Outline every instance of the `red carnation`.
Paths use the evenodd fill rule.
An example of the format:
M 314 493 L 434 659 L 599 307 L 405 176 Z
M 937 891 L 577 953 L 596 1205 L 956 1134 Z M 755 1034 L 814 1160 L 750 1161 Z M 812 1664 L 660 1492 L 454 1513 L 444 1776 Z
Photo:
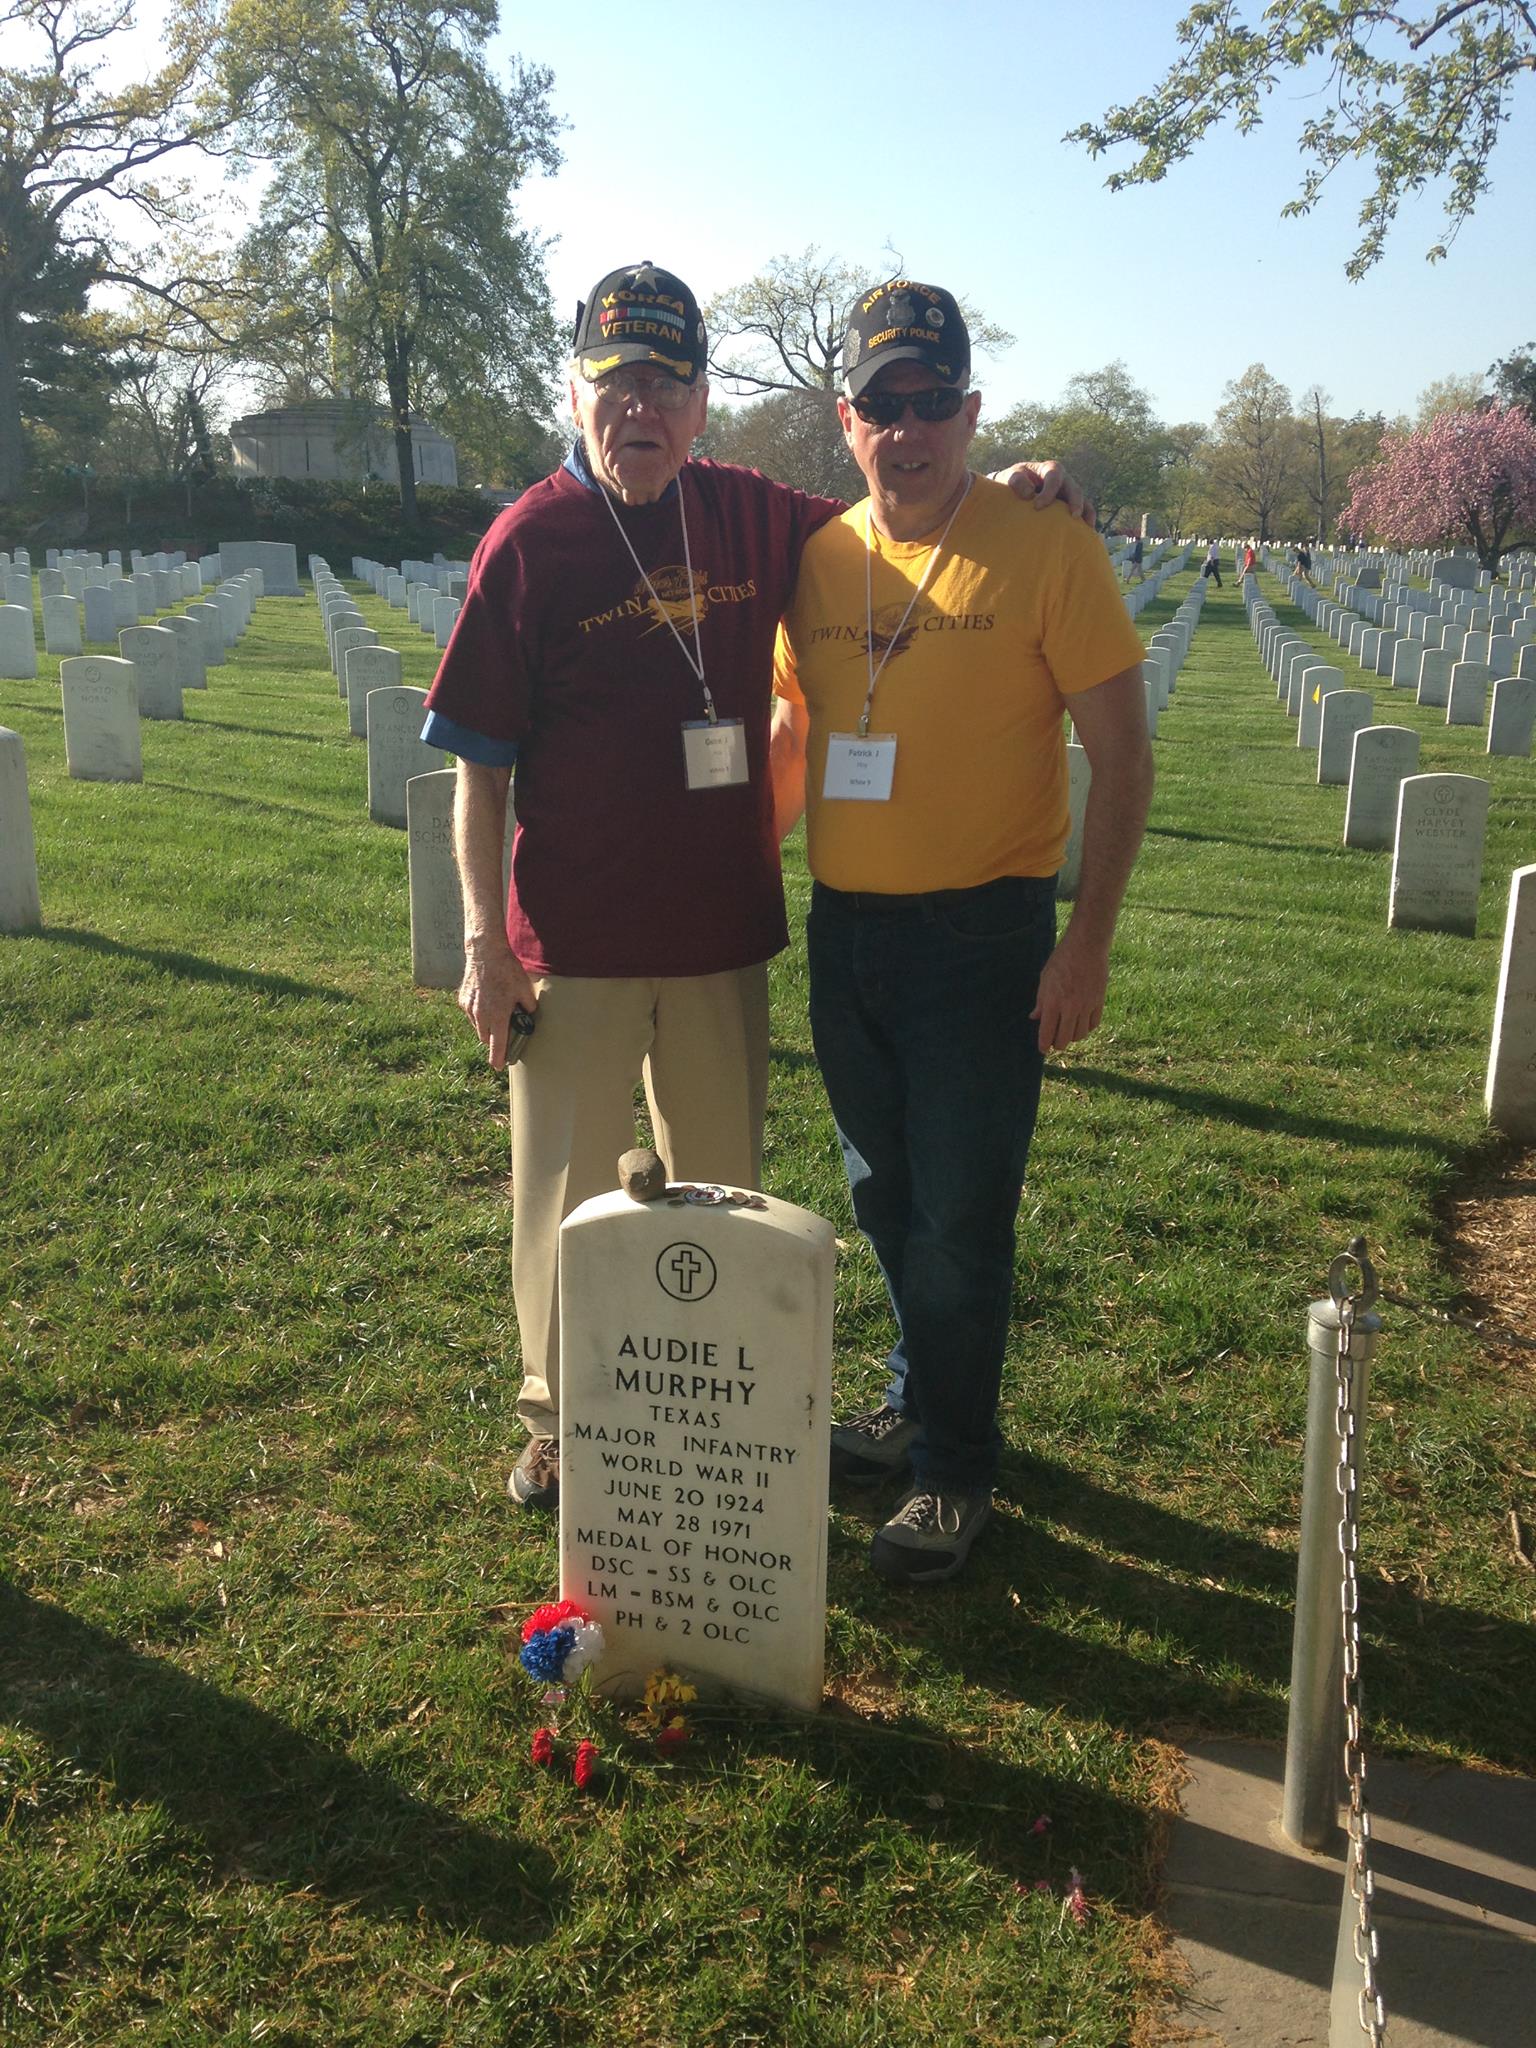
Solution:
M 584 1621 L 591 1619 L 585 1610 L 574 1600 L 565 1599 L 558 1602 L 544 1605 L 535 1610 L 525 1623 L 522 1630 L 522 1640 L 527 1643 L 536 1634 L 553 1630 L 573 1620 Z
M 655 1744 L 657 1751 L 663 1755 L 669 1755 L 681 1749 L 690 1739 L 690 1730 L 681 1720 L 663 1725 L 656 1735 Z
M 531 1749 L 531 1760 L 535 1765 L 546 1767 L 552 1765 L 555 1760 L 555 1732 L 546 1726 L 535 1730 L 532 1738 Z
M 574 1758 L 572 1776 L 576 1788 L 581 1791 L 587 1790 L 597 1774 L 599 1755 L 597 1745 L 589 1740 L 582 1740 L 577 1747 Z

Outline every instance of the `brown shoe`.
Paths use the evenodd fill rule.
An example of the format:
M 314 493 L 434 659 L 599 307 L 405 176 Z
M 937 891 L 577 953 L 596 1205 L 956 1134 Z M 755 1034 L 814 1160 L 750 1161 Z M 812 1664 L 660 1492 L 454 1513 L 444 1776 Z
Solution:
M 559 1446 L 556 1438 L 535 1437 L 530 1439 L 509 1476 L 508 1489 L 510 1495 L 519 1505 L 542 1510 L 552 1510 L 557 1507 L 559 1495 Z

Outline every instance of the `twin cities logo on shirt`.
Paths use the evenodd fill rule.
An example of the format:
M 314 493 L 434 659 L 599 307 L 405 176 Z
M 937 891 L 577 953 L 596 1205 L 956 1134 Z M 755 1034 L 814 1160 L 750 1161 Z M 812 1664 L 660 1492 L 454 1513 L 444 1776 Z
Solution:
M 685 564 L 671 564 L 652 571 L 650 580 L 655 596 L 642 579 L 635 585 L 632 593 L 607 609 L 577 621 L 578 628 L 584 635 L 629 620 L 650 619 L 640 638 L 671 626 L 685 637 L 692 632 L 695 615 L 701 621 L 712 606 L 739 604 L 757 596 L 754 578 L 739 583 L 711 582 L 708 570 L 693 571 L 691 597 L 689 573 Z
M 872 633 L 864 622 L 819 624 L 811 629 L 810 644 L 814 646 L 830 641 L 850 642 L 849 659 L 896 659 L 911 650 L 919 634 L 985 631 L 994 629 L 996 615 L 976 613 L 945 614 L 925 596 L 920 598 L 902 623 L 908 607 L 900 601 L 879 608 L 874 615 Z

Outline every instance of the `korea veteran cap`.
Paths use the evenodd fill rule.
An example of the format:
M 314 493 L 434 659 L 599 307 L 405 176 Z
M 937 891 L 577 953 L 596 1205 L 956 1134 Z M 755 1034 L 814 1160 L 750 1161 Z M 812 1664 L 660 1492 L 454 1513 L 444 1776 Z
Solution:
M 622 364 L 647 362 L 657 365 L 683 381 L 691 381 L 706 368 L 708 348 L 705 326 L 695 296 L 675 274 L 647 262 L 623 267 L 604 277 L 576 313 L 573 353 L 580 376 L 593 381 Z
M 906 279 L 895 279 L 862 294 L 852 309 L 843 345 L 842 372 L 844 386 L 850 396 L 857 396 L 883 366 L 898 360 L 924 362 L 944 384 L 964 384 L 970 373 L 970 339 L 957 300 L 948 291 Z

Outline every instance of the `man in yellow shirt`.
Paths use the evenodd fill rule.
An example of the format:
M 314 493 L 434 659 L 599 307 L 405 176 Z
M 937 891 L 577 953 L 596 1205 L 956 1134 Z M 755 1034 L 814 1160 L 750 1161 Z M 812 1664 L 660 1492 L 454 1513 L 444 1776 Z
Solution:
M 1000 1438 L 996 1421 L 1011 1299 L 1015 1221 L 1047 1053 L 1088 1035 L 1103 1015 L 1112 932 L 1148 814 L 1152 782 L 1139 645 L 1101 539 L 1063 511 L 1034 515 L 965 466 L 979 411 L 963 314 L 948 291 L 898 278 L 862 295 L 845 336 L 839 418 L 871 495 L 809 540 L 781 641 L 773 751 L 781 830 L 795 822 L 803 789 L 814 890 L 808 928 L 813 1036 L 844 1153 L 855 1214 L 881 1261 L 899 1328 L 884 1405 L 833 1430 L 833 1477 L 868 1482 L 911 1472 L 912 1485 L 872 1542 L 871 1565 L 885 1576 L 908 1583 L 949 1578 L 961 1569 L 989 1513 Z M 1055 884 L 1069 829 L 1064 714 L 1068 708 L 1092 769 L 1079 889 L 1066 931 L 1055 938 Z

